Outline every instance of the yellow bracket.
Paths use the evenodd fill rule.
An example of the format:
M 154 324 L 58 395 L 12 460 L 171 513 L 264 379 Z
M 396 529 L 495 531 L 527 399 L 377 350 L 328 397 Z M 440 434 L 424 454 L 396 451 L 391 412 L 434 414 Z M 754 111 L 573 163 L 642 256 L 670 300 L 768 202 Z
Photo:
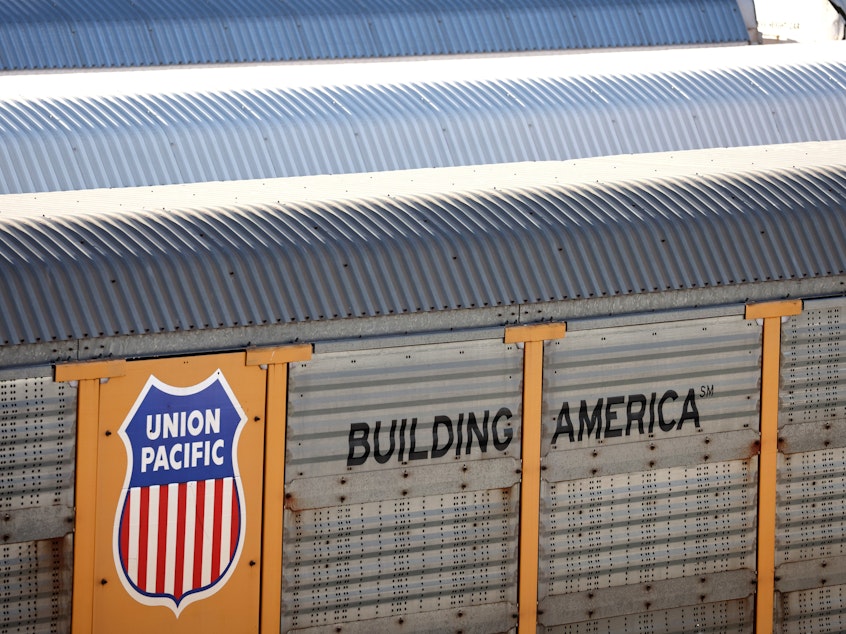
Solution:
M 520 535 L 518 597 L 519 618 L 518 627 L 519 634 L 535 634 L 537 626 L 539 535 L 542 412 L 543 358 L 543 341 L 563 338 L 566 333 L 566 323 L 556 323 L 509 327 L 505 330 L 504 343 L 524 343 L 523 407 L 522 416 L 522 469 L 520 507 Z
M 802 302 L 798 300 L 784 301 L 747 305 L 745 315 L 748 320 L 763 319 L 763 338 L 761 394 L 760 432 L 757 563 L 756 632 L 773 632 L 776 508 L 778 434 L 778 413 L 781 342 L 781 323 L 783 317 L 800 314 L 802 310 Z

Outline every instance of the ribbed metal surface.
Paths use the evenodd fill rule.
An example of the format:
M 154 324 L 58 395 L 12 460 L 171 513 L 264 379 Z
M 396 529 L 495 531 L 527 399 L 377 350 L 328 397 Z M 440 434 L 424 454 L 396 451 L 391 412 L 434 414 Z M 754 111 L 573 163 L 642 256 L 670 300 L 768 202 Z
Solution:
M 614 70 L 591 70 L 591 65 L 543 56 L 524 64 L 524 77 L 489 78 L 495 60 L 457 60 L 448 73 L 451 80 L 423 79 L 423 67 L 409 63 L 402 81 L 392 81 L 355 69 L 314 88 L 285 87 L 283 71 L 265 73 L 262 80 L 242 89 L 220 90 L 235 78 L 228 73 L 194 93 L 177 86 L 210 76 L 206 70 L 160 78 L 155 86 L 140 76 L 138 88 L 88 96 L 75 91 L 49 90 L 50 76 L 27 80 L 22 93 L 0 101 L 0 193 L 10 193 L 135 186 L 543 160 L 561 160 L 615 154 L 846 139 L 846 49 L 830 47 L 789 57 L 771 47 L 748 47 L 728 58 L 724 49 L 705 64 L 690 51 L 679 52 L 693 67 L 660 70 L 667 62 L 646 53 L 614 54 L 620 63 Z M 113 79 L 118 86 L 132 80 L 119 74 Z M 608 59 L 595 61 L 598 68 L 608 68 Z M 25 96 L 35 93 L 46 89 L 49 97 Z M 357 85 L 338 85 L 344 81 L 362 81 Z
M 15 632 L 52 633 L 70 631 L 73 550 L 71 535 L 64 538 L 13 544 L 0 544 L 0 595 L 2 602 L 0 613 L 0 632 Z
M 733 461 L 649 472 L 633 473 L 549 484 L 542 514 L 543 552 L 541 559 L 548 575 L 548 601 L 568 600 L 567 595 L 599 589 L 755 567 L 755 468 L 749 461 Z M 678 596 L 679 606 L 691 602 L 692 597 Z
M 268 0 L 210 1 L 116 3 L 105 0 L 66 0 L 56 3 L 7 0 L 0 4 L 0 68 L 7 70 L 77 68 L 361 58 L 400 56 L 691 44 L 744 43 L 749 39 L 735 0 L 634 0 L 622 3 L 607 2 L 523 0 L 509 3 L 468 0 L 430 0 L 412 5 L 395 0 L 365 0 L 353 2 L 333 0 L 276 2 Z
M 549 345 L 545 359 L 545 377 L 550 383 L 544 395 L 544 453 L 550 461 L 571 462 L 564 454 L 609 445 L 654 443 L 681 436 L 691 437 L 757 429 L 761 330 L 755 323 L 734 316 L 575 332 Z
M 426 631 L 434 622 L 462 629 L 461 610 L 476 607 L 472 632 L 506 632 L 512 627 L 516 596 L 520 405 L 521 351 L 498 340 L 322 354 L 290 366 L 286 470 L 286 498 L 282 603 L 283 631 L 318 631 L 364 621 L 380 632 L 407 623 L 409 631 Z
M 842 583 L 846 582 L 846 515 L 842 500 L 842 492 L 846 483 L 846 395 L 843 384 L 844 335 L 846 331 L 846 301 L 840 298 L 806 302 L 802 314 L 791 316 L 782 326 L 782 357 L 779 424 L 780 450 L 778 463 L 776 545 L 776 586 L 781 602 L 781 632 L 842 632 L 843 624 L 840 616 L 845 606 Z
M 754 568 L 757 462 L 749 457 L 756 451 L 760 365 L 760 327 L 737 316 L 573 332 L 547 346 L 544 362 L 544 460 L 541 523 L 541 611 L 551 615 L 544 625 L 585 621 L 586 612 L 580 600 L 585 593 L 604 594 L 613 588 L 632 587 L 631 595 L 640 595 L 644 584 L 677 579 L 700 579 Z M 697 603 L 680 591 L 672 599 L 663 598 L 663 607 L 678 607 Z M 633 607 L 622 602 L 612 613 L 617 620 Z M 741 584 L 729 598 L 744 599 L 750 589 Z
M 846 556 L 846 510 L 843 505 L 842 493 L 846 484 L 846 448 L 840 447 L 811 452 L 780 456 L 779 467 L 778 510 L 776 564 Z
M 413 313 L 599 297 L 837 275 L 844 272 L 846 182 L 843 166 L 814 167 L 806 150 L 833 151 L 838 145 L 778 149 L 774 161 L 784 169 L 701 177 L 691 173 L 726 155 L 717 151 L 691 156 L 680 173 L 669 157 L 650 157 L 655 173 L 676 168 L 674 179 L 580 185 L 532 185 L 562 168 L 558 163 L 522 166 L 522 187 L 386 197 L 366 196 L 344 201 L 300 202 L 252 207 L 243 203 L 218 209 L 185 211 L 162 205 L 164 211 L 48 214 L 19 213 L 7 205 L 0 219 L 0 343 L 5 346 L 58 340 Z M 387 174 L 382 186 L 401 185 L 404 173 Z M 359 182 L 375 187 L 376 175 L 365 175 Z
M 809 590 L 798 591 L 785 594 L 781 596 L 780 613 L 782 617 L 778 631 L 784 634 L 803 634 L 807 633 L 822 634 L 831 634 L 846 631 L 846 612 L 843 607 L 846 603 L 846 585 L 832 585 L 828 587 L 819 587 Z
M 5 513 L 4 542 L 21 542 L 52 537 L 60 537 L 71 531 L 73 507 L 76 391 L 65 384 L 56 383 L 46 378 L 0 380 L 0 512 Z
M 612 618 L 649 612 L 650 608 L 676 608 L 718 598 L 711 595 L 714 586 L 722 586 L 727 598 L 742 599 L 750 594 L 749 578 L 755 566 L 756 464 L 754 460 L 694 464 L 687 468 L 663 469 L 547 484 L 542 489 L 541 534 L 540 611 L 545 615 L 540 621 L 547 626 L 580 622 L 600 615 Z M 727 581 L 739 572 L 744 574 L 741 583 Z M 652 586 L 659 582 L 669 595 Z M 660 604 L 649 598 L 660 597 Z
M 805 442 L 801 447 L 806 448 L 808 437 L 812 435 L 819 437 L 829 427 L 846 423 L 846 341 L 846 300 L 840 298 L 818 302 L 809 302 L 801 314 L 790 318 L 783 326 L 783 380 L 780 392 L 781 413 L 780 423 L 789 440 L 786 449 L 790 453 L 794 444 Z M 826 446 L 846 447 L 846 439 L 828 439 Z M 824 445 L 820 444 L 813 449 L 822 449 Z
M 580 634 L 586 632 L 609 634 L 624 632 L 628 634 L 674 634 L 686 632 L 705 632 L 709 634 L 729 634 L 752 633 L 754 626 L 754 608 L 750 598 L 740 600 L 716 602 L 670 609 L 647 611 L 636 614 L 610 618 L 590 620 L 574 624 L 549 627 L 544 630 L 545 634 Z

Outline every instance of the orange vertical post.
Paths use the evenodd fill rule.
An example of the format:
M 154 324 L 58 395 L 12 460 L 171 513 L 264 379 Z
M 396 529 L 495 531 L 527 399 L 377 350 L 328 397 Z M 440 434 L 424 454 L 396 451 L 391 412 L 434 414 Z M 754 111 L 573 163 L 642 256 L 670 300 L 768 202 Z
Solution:
M 74 543 L 74 573 L 71 630 L 76 633 L 91 632 L 93 628 L 93 607 L 96 497 L 99 432 L 98 419 L 101 378 L 123 375 L 125 361 L 113 360 L 104 362 L 80 363 L 55 366 L 55 378 L 57 382 L 78 381 L 76 436 Z
M 781 322 L 783 317 L 800 313 L 803 307 L 800 300 L 756 304 L 746 306 L 746 319 L 763 319 L 762 373 L 761 387 L 759 478 L 758 503 L 756 633 L 773 632 L 774 585 L 775 575 L 776 487 L 777 483 L 778 419 L 781 342 Z
M 519 615 L 518 630 L 520 634 L 535 634 L 537 624 L 540 491 L 543 377 L 543 343 L 547 340 L 563 338 L 566 332 L 566 324 L 542 324 L 507 328 L 505 334 L 505 343 L 524 343 L 522 434 L 522 446 L 521 450 L 522 468 L 520 508 L 519 574 L 518 585 L 518 601 Z
M 311 358 L 312 350 L 311 345 L 293 345 L 277 348 L 255 348 L 247 351 L 247 364 L 267 366 L 266 418 L 264 468 L 264 486 L 262 540 L 262 567 L 260 632 L 279 632 L 281 624 L 282 565 L 283 543 L 284 485 L 287 404 L 287 382 L 288 362 L 305 361 Z

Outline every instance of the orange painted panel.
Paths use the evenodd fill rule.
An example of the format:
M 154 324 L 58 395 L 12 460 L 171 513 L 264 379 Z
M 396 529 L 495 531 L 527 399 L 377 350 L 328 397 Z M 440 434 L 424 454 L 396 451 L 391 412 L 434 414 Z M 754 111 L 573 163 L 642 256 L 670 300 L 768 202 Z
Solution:
M 246 364 L 245 352 L 237 353 L 127 363 L 125 376 L 115 377 L 100 386 L 97 471 L 96 506 L 93 605 L 94 632 L 169 632 L 254 632 L 258 631 L 261 555 L 262 487 L 266 370 Z

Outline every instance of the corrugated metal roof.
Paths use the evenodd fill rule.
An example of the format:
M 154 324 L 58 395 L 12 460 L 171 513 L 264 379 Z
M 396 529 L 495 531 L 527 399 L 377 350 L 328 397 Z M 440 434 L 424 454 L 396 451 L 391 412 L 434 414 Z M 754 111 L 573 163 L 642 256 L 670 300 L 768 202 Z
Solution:
M 668 57 L 654 51 L 418 62 L 389 62 L 358 65 L 271 66 L 258 68 L 112 72 L 104 83 L 102 73 L 8 77 L 0 85 L 0 193 L 9 193 L 167 184 L 464 165 L 531 160 L 560 160 L 615 154 L 841 139 L 846 138 L 846 46 L 841 43 L 820 46 L 681 50 Z
M 132 211 L 132 190 L 0 197 L 0 345 L 5 346 L 62 340 L 332 320 L 517 305 L 834 276 L 846 273 L 846 142 L 597 159 L 573 164 L 539 163 L 243 183 L 217 184 L 238 203 L 203 207 L 206 185 L 162 188 L 146 210 Z M 88 210 L 88 202 L 110 198 L 123 203 L 104 211 Z M 175 206 L 194 197 L 194 209 Z
M 515 3 L 498 0 L 289 0 L 283 3 L 271 0 L 203 0 L 128 2 L 109 0 L 3 0 L 0 4 L 0 68 L 7 70 L 82 68 L 307 60 L 623 47 L 734 43 L 748 42 L 748 36 L 736 0 L 614 0 L 521 0 Z

